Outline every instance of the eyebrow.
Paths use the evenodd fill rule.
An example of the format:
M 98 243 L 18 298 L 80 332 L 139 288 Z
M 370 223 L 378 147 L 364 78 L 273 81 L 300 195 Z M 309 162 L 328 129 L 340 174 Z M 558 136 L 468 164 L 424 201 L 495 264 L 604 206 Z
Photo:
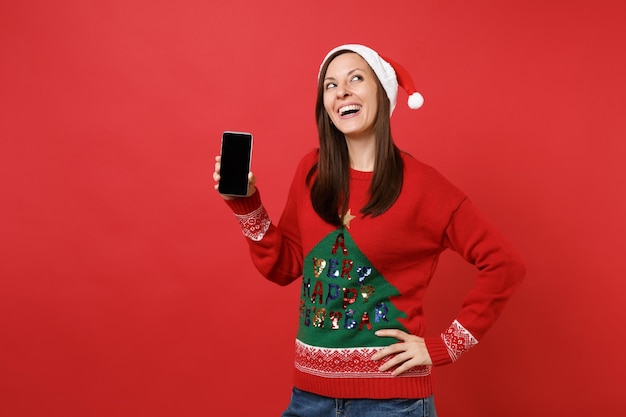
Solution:
M 358 67 L 351 70 L 347 73 L 348 76 L 352 74 L 356 71 L 360 71 L 365 72 L 364 70 Z M 336 79 L 333 77 L 326 77 L 325 76 L 324 81 L 329 80 L 333 81 Z

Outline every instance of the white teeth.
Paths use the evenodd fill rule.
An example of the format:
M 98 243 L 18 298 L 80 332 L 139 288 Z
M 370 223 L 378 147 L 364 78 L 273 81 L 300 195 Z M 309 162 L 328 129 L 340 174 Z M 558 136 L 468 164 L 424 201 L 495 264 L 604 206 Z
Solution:
M 360 110 L 361 106 L 359 105 L 346 105 L 348 106 L 341 107 L 339 110 L 339 114 L 342 116 L 350 113 L 354 113 Z

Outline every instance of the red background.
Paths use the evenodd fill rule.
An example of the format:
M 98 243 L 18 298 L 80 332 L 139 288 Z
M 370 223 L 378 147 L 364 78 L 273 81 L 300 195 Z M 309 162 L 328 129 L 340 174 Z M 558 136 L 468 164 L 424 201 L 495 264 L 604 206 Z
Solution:
M 297 159 L 316 144 L 314 108 L 317 69 L 327 50 L 341 43 L 360 41 L 407 66 L 426 101 L 422 110 L 408 111 L 404 91 L 392 120 L 397 143 L 459 185 L 519 248 L 529 266 L 527 278 L 500 320 L 480 344 L 457 363 L 436 370 L 436 396 L 440 416 L 602 415 L 624 409 L 624 332 L 626 171 L 624 167 L 626 128 L 625 8 L 622 1 L 327 1 L 55 1 L 3 1 L 0 5 L 0 198 L 0 416 L 278 416 L 289 400 L 298 285 L 282 288 L 265 281 L 251 266 L 245 242 L 233 217 L 212 187 L 213 156 L 218 153 L 222 130 L 247 130 L 255 133 L 254 166 L 269 213 L 278 220 Z M 473 271 L 454 254 L 445 254 L 427 300 L 428 332 L 435 335 L 453 320 L 463 294 L 471 284 Z

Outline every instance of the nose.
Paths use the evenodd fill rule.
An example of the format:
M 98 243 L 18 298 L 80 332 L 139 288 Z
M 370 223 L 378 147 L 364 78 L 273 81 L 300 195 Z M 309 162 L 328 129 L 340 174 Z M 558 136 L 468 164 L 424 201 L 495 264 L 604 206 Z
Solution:
M 340 98 L 348 96 L 350 93 L 350 91 L 346 83 L 340 83 L 335 90 L 336 94 L 337 97 Z

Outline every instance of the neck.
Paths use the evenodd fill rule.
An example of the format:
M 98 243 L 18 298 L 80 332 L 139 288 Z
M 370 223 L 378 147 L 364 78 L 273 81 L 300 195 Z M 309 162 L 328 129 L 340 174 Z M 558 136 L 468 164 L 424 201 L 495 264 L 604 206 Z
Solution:
M 351 168 L 360 171 L 370 172 L 374 170 L 375 158 L 375 141 L 374 138 L 362 140 L 364 139 L 355 140 L 348 138 L 346 138 Z

